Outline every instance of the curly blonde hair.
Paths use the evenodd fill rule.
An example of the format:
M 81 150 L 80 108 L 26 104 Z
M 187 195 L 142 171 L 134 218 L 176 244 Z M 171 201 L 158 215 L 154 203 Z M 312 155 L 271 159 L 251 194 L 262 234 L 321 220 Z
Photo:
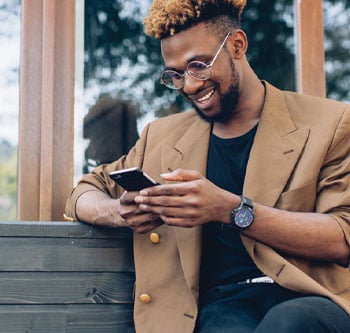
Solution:
M 148 15 L 144 20 L 145 33 L 150 36 L 160 39 L 170 36 L 195 24 L 200 22 L 207 21 L 219 16 L 227 16 L 239 23 L 240 21 L 241 14 L 246 4 L 246 0 L 153 0 Z

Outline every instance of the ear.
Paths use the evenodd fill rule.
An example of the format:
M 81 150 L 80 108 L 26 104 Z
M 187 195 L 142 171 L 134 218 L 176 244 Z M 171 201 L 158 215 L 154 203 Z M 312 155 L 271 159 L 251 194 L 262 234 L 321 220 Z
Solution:
M 233 58 L 235 59 L 239 59 L 243 57 L 246 53 L 248 46 L 248 42 L 247 37 L 244 31 L 240 29 L 237 29 L 237 30 L 233 32 L 231 36 L 229 38 L 230 44 L 229 42 L 230 47 L 230 51 Z

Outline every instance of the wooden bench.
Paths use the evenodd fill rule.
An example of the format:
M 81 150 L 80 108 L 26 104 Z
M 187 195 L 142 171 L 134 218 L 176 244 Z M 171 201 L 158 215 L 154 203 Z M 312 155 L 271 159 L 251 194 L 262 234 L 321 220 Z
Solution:
M 132 254 L 132 239 L 130 230 L 95 227 L 83 223 L 71 222 L 0 222 L 0 332 L 13 333 L 27 332 L 56 333 L 66 332 L 83 333 L 115 333 L 134 332 L 133 323 L 133 306 L 134 268 Z

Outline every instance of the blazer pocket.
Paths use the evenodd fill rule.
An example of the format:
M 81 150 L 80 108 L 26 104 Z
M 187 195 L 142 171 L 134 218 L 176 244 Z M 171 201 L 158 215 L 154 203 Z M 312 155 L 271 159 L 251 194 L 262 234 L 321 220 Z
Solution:
M 288 191 L 282 193 L 276 205 L 277 208 L 290 211 L 311 212 L 315 211 L 316 191 L 316 181 L 313 181 L 301 187 L 295 188 Z

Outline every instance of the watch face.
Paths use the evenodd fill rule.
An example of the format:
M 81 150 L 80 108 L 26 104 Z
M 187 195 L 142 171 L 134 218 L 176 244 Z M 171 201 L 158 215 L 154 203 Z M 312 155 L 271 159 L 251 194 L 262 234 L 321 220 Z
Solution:
M 237 210 L 235 213 L 234 221 L 235 221 L 236 226 L 238 226 L 240 228 L 247 228 L 252 223 L 254 219 L 254 215 L 252 211 L 249 207 L 243 206 L 242 208 Z

